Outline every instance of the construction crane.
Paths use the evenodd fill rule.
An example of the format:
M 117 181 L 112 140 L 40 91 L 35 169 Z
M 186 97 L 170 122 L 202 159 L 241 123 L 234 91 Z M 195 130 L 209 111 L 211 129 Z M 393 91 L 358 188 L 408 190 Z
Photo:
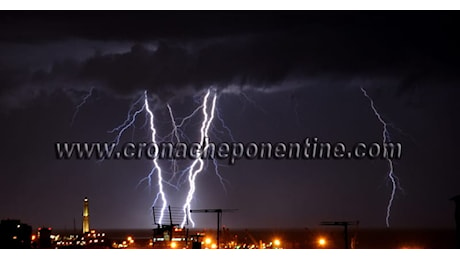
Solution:
M 190 213 L 217 213 L 217 248 L 221 247 L 220 246 L 220 233 L 221 227 L 222 213 L 225 212 L 234 212 L 238 210 L 236 209 L 197 209 L 193 210 L 190 210 Z
M 324 221 L 320 223 L 322 224 L 320 225 L 329 226 L 343 226 L 344 228 L 344 237 L 345 249 L 347 249 L 349 248 L 348 235 L 348 226 L 351 225 L 359 225 L 359 221 Z

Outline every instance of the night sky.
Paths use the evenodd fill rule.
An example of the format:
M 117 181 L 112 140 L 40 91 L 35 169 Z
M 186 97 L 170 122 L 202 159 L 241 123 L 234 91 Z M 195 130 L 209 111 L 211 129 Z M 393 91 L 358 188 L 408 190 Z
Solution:
M 55 142 L 111 142 L 115 135 L 107 132 L 125 121 L 131 103 L 146 89 L 151 96 L 159 135 L 167 135 L 171 125 L 166 104 L 170 104 L 177 117 L 184 117 L 199 105 L 205 90 L 212 86 L 218 90 L 218 111 L 238 142 L 301 142 L 307 137 L 318 137 L 321 141 L 343 142 L 350 146 L 357 142 L 382 142 L 382 127 L 359 88 L 365 88 L 384 118 L 395 127 L 390 130 L 392 140 L 402 143 L 402 159 L 395 161 L 395 173 L 399 178 L 402 189 L 397 191 L 390 220 L 391 228 L 454 228 L 454 205 L 450 198 L 460 193 L 458 120 L 460 85 L 460 40 L 458 32 L 460 17 L 457 12 L 196 12 L 60 12 L 1 12 L 0 17 L 0 137 L 0 219 L 18 219 L 35 227 L 72 228 L 74 217 L 80 228 L 83 200 L 86 195 L 90 201 L 91 226 L 98 229 L 121 228 L 153 228 L 151 208 L 158 187 L 137 183 L 150 172 L 152 162 L 148 160 L 57 160 L 54 148 Z M 317 227 L 322 220 L 359 220 L 363 227 L 384 228 L 386 209 L 391 189 L 387 176 L 388 164 L 383 160 L 241 160 L 232 166 L 221 160 L 220 174 L 229 182 L 226 193 L 215 174 L 213 164 L 198 176 L 194 208 L 231 208 L 239 211 L 224 215 L 223 224 L 231 228 L 268 228 Z M 123 137 L 122 141 L 149 141 L 149 132 L 142 117 Z M 180 191 L 167 187 L 167 193 L 172 206 L 180 207 L 184 201 L 187 185 Z M 232 141 L 219 120 L 214 122 L 212 139 L 217 142 Z M 198 227 L 215 227 L 215 214 L 193 215 Z M 194 140 L 201 122 L 199 114 L 188 125 L 185 132 Z M 71 123 L 76 107 L 92 87 L 93 93 Z

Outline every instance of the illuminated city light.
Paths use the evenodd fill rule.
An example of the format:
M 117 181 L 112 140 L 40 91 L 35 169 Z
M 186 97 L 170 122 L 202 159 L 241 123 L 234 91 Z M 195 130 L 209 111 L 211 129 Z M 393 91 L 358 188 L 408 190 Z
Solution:
M 318 241 L 318 245 L 323 247 L 323 245 L 324 247 L 327 243 L 325 238 L 319 238 Z

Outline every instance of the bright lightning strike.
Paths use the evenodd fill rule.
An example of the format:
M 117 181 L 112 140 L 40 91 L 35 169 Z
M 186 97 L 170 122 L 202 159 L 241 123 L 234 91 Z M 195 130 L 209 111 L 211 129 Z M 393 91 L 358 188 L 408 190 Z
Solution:
M 165 213 L 168 205 L 167 197 L 164 188 L 165 184 L 169 185 L 179 191 L 182 182 L 188 182 L 189 188 L 183 208 L 185 214 L 182 226 L 186 224 L 189 218 L 193 226 L 195 224 L 188 214 L 196 189 L 196 178 L 198 174 L 202 172 L 207 165 L 201 155 L 208 150 L 209 144 L 209 137 L 213 120 L 215 117 L 219 120 L 224 131 L 234 140 L 231 130 L 227 126 L 216 108 L 217 94 L 214 90 L 208 89 L 202 101 L 202 104 L 196 108 L 188 115 L 180 119 L 176 119 L 172 108 L 169 104 L 166 105 L 172 125 L 172 130 L 167 136 L 162 139 L 157 136 L 157 130 L 154 123 L 154 114 L 149 105 L 147 91 L 134 102 L 131 105 L 126 118 L 122 124 L 109 131 L 109 133 L 116 133 L 114 144 L 119 145 L 122 135 L 130 128 L 135 126 L 135 123 L 140 114 L 145 111 L 146 119 L 145 126 L 149 125 L 149 129 L 151 134 L 151 142 L 158 145 L 158 141 L 169 138 L 171 142 L 179 143 L 184 140 L 189 141 L 188 137 L 185 133 L 185 127 L 191 119 L 201 111 L 203 117 L 201 122 L 200 133 L 201 150 L 197 151 L 197 158 L 189 165 L 185 169 L 181 169 L 175 160 L 170 161 L 172 172 L 172 176 L 165 179 L 167 172 L 162 169 L 156 156 L 152 161 L 154 165 L 148 175 L 139 181 L 138 186 L 143 182 L 147 182 L 149 188 L 152 186 L 152 181 L 155 174 L 157 178 L 158 191 L 154 200 L 153 205 L 161 204 L 161 209 L 158 223 L 162 223 L 165 217 Z M 225 191 L 226 191 L 225 183 L 226 181 L 219 172 L 219 166 L 217 161 L 213 160 L 215 172 L 219 179 Z M 178 184 L 172 184 L 173 182 Z
M 164 216 L 164 212 L 168 204 L 166 198 L 163 188 L 163 179 L 162 172 L 161 168 L 158 163 L 158 159 L 156 157 L 152 160 L 154 165 L 154 170 L 156 170 L 158 179 L 158 184 L 159 190 L 156 198 L 153 204 L 155 205 L 157 201 L 158 198 L 160 198 L 162 202 L 162 205 L 160 213 L 159 223 L 163 223 L 162 222 Z M 149 106 L 147 92 L 146 90 L 144 93 L 144 105 L 145 109 L 149 115 L 149 119 L 151 134 L 151 139 L 152 143 L 156 144 L 157 143 L 156 138 L 156 130 L 154 124 L 154 116 Z M 153 169 L 149 175 L 149 181 L 152 173 L 153 173 Z
M 390 220 L 391 210 L 397 188 L 399 184 L 397 178 L 394 174 L 394 167 L 393 162 L 388 156 L 386 159 L 388 163 L 389 167 L 388 176 L 392 184 L 392 188 L 390 197 L 387 206 L 386 222 L 386 226 L 389 227 L 390 225 Z M 371 108 L 379 121 L 383 126 L 383 129 L 382 134 L 383 138 L 382 142 L 387 143 L 391 141 L 390 139 L 390 135 L 388 129 L 388 124 L 384 121 L 382 117 L 376 108 L 373 100 L 367 93 L 365 89 L 361 87 L 361 90 L 366 98 L 369 100 Z
M 117 134 L 113 142 L 117 145 L 120 143 L 121 137 L 126 130 L 133 126 L 139 114 L 145 111 L 147 116 L 148 121 L 151 133 L 151 142 L 155 144 L 157 143 L 156 136 L 156 129 L 154 123 L 154 117 L 153 113 L 150 108 L 148 100 L 147 91 L 145 91 L 143 96 L 139 97 L 134 103 L 132 103 L 126 119 L 122 124 L 109 131 L 109 133 L 117 133 Z M 146 177 L 140 180 L 138 185 L 146 180 L 148 182 L 148 186 L 151 187 L 152 182 L 152 178 L 155 172 L 156 172 L 158 180 L 157 185 L 158 183 L 159 190 L 153 204 L 154 206 L 160 198 L 162 203 L 160 214 L 159 223 L 162 223 L 163 218 L 165 210 L 168 204 L 166 198 L 163 185 L 165 183 L 170 184 L 163 180 L 162 170 L 158 162 L 157 158 L 152 159 L 153 165 L 152 169 Z M 143 106 L 139 107 L 140 103 Z
M 188 195 L 187 193 L 186 201 L 183 206 L 184 216 L 181 226 L 185 226 L 188 217 L 196 187 L 195 182 L 197 175 L 203 170 L 204 164 L 203 160 L 201 157 L 201 153 L 203 153 L 207 150 L 208 146 L 209 132 L 209 128 L 214 117 L 216 101 L 216 93 L 213 94 L 212 103 L 211 108 L 208 114 L 208 100 L 211 90 L 208 90 L 204 97 L 202 109 L 203 119 L 200 131 L 201 151 L 198 152 L 197 157 L 192 164 L 188 172 L 189 190 Z M 191 217 L 189 218 L 192 226 L 196 225 Z

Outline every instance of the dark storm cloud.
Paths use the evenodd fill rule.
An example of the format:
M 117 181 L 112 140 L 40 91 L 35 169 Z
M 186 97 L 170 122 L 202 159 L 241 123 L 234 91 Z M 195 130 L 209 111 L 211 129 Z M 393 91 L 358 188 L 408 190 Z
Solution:
M 4 17 L 5 33 L 0 38 L 3 42 L 42 45 L 73 38 L 97 41 L 124 41 L 139 42 L 123 53 L 98 52 L 84 59 L 74 57 L 52 62 L 49 68 L 14 67 L 3 61 L 0 65 L 1 94 L 3 103 L 12 105 L 22 95 L 34 96 L 60 89 L 78 89 L 96 86 L 119 95 L 128 96 L 146 88 L 162 98 L 167 98 L 210 86 L 225 88 L 231 85 L 252 88 L 287 88 L 295 82 L 300 86 L 306 81 L 346 84 L 361 79 L 369 81 L 388 79 L 396 81 L 400 91 L 428 84 L 432 78 L 437 80 L 436 85 L 456 83 L 459 52 L 456 47 L 459 42 L 453 29 L 459 23 L 450 15 L 442 16 L 404 15 L 382 15 L 329 13 L 326 18 L 320 13 L 212 13 L 174 13 L 170 14 L 158 13 L 90 13 L 86 16 L 79 14 L 27 13 L 9 14 Z

